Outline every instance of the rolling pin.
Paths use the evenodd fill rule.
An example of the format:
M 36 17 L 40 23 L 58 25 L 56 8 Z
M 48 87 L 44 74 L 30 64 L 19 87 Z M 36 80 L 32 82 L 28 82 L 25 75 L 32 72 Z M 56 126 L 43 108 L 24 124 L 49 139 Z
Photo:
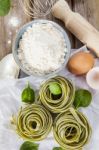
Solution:
M 98 56 L 96 57 L 99 57 L 99 33 L 86 19 L 79 14 L 72 11 L 69 6 L 67 2 L 64 0 L 58 0 L 53 6 L 52 8 L 52 12 L 53 16 L 54 16 L 59 19 L 63 21 L 64 22 L 67 29 L 72 33 L 83 43 Z

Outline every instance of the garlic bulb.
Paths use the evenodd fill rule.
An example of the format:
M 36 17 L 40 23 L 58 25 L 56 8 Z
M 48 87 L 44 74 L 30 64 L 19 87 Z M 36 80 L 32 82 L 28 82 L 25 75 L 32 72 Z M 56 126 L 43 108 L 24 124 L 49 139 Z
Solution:
M 0 62 L 0 78 L 18 78 L 19 72 L 19 68 L 15 61 L 14 60 L 13 55 L 11 54 L 9 54 L 3 58 Z

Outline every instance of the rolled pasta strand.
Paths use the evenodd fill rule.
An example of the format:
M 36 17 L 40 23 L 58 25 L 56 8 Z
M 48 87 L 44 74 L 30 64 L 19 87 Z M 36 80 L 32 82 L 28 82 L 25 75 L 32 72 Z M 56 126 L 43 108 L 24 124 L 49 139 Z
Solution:
M 92 131 L 90 126 L 85 116 L 80 112 L 79 112 L 73 108 L 70 108 L 63 113 L 59 114 L 56 118 L 53 126 L 53 130 L 54 136 L 56 140 L 60 145 L 63 149 L 74 150 L 82 150 L 83 146 L 88 143 L 89 140 L 91 136 L 91 131 Z
M 24 139 L 30 140 L 33 141 L 38 141 L 42 140 L 47 137 L 47 136 L 51 130 L 52 126 L 52 117 L 50 113 L 43 107 L 37 104 L 31 104 L 33 105 L 29 105 L 22 109 L 20 111 L 17 117 L 16 122 L 17 133 Z
M 39 99 L 44 106 L 52 112 L 55 113 L 59 113 L 63 112 L 73 104 L 75 93 L 75 88 L 72 82 L 65 78 L 61 76 L 57 76 L 48 80 L 41 86 L 39 94 Z M 57 99 L 55 99 L 57 100 L 53 99 L 53 96 L 50 91 L 49 88 L 50 83 L 54 83 L 52 82 L 59 84 L 61 88 L 62 92 L 61 96 Z

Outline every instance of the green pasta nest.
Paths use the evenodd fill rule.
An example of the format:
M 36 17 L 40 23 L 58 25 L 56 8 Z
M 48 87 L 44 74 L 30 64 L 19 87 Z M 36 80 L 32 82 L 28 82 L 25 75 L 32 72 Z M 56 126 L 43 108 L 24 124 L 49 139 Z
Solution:
M 59 113 L 63 112 L 73 104 L 75 93 L 75 88 L 72 83 L 72 82 L 65 78 L 60 76 L 56 76 L 58 77 L 52 78 L 50 79 L 43 84 L 40 89 L 39 94 L 39 99 L 44 106 L 50 111 L 54 113 Z M 58 83 L 61 88 L 62 92 L 62 94 L 55 100 L 52 93 L 50 92 L 49 87 L 50 83 Z
M 65 111 L 65 112 L 58 115 L 55 120 L 53 128 L 54 136 L 56 140 L 60 145 L 63 149 L 73 150 L 77 150 L 82 148 L 86 143 L 88 143 L 89 140 L 91 135 L 91 128 L 85 116 L 80 112 L 79 112 L 73 108 L 69 108 L 69 109 Z
M 23 138 L 29 140 L 35 141 L 39 141 L 45 138 L 46 138 L 46 137 L 51 130 L 52 126 L 52 117 L 51 115 L 43 106 L 35 104 L 31 104 L 33 105 L 28 105 L 28 106 L 20 110 L 16 121 L 17 131 L 18 134 Z

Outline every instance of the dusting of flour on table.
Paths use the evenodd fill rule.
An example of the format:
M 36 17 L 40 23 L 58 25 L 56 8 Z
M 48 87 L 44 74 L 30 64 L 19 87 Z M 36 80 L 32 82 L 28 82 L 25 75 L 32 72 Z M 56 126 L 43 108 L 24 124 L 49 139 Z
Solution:
M 36 23 L 37 24 L 33 24 L 32 27 L 28 27 L 26 32 L 23 34 L 22 38 L 19 43 L 18 56 L 23 66 L 29 73 L 34 74 L 32 73 L 43 74 L 47 74 L 56 70 L 60 68 L 64 62 L 65 61 L 65 57 L 67 50 L 65 40 L 63 34 L 51 24 L 49 23 L 44 24 Z

